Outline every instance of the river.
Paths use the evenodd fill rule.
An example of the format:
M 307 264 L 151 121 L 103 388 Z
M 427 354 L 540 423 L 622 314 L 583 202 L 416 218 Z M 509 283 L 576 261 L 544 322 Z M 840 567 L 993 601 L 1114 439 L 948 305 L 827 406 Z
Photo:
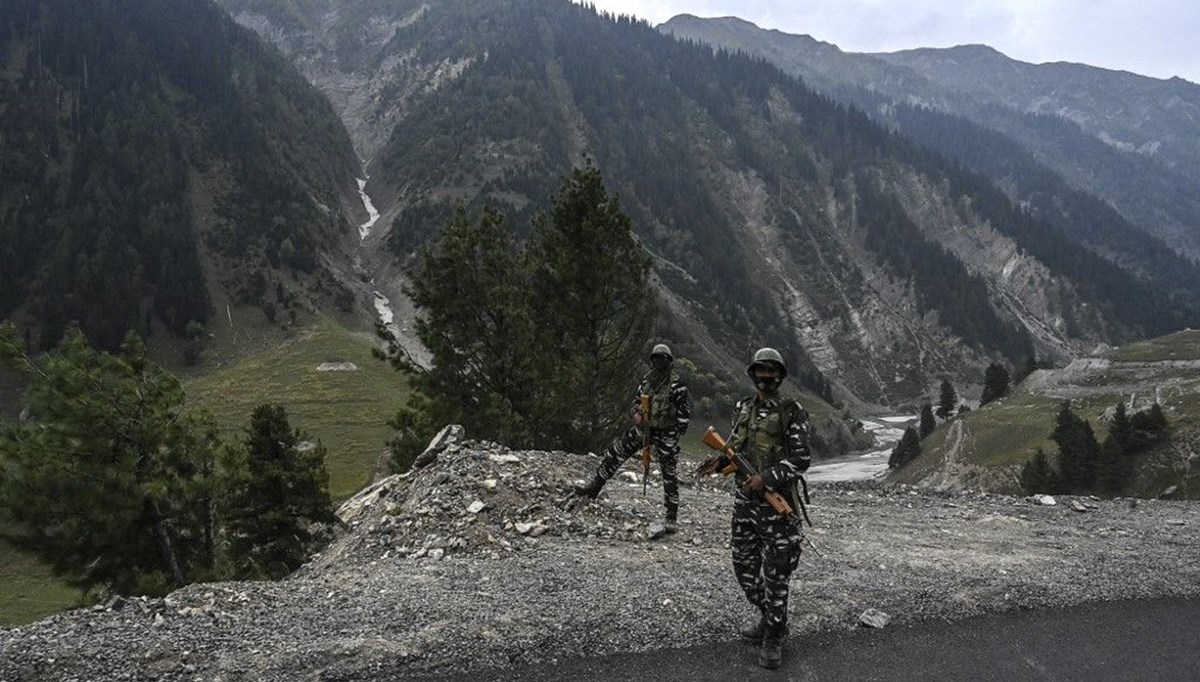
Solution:
M 808 482 L 822 482 L 863 480 L 883 477 L 888 469 L 888 460 L 892 450 L 903 434 L 905 427 L 916 422 L 917 417 L 910 415 L 891 415 L 864 419 L 862 423 L 866 430 L 874 433 L 877 443 L 872 450 L 821 461 L 811 466 L 806 476 Z

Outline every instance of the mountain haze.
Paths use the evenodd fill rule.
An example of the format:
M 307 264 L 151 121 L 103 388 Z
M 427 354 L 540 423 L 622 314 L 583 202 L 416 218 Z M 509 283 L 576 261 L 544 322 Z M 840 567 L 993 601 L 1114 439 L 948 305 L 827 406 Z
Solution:
M 896 109 L 928 109 L 959 117 L 1009 138 L 1031 160 L 1075 188 L 1110 202 L 1124 218 L 1192 260 L 1200 259 L 1200 196 L 1195 192 L 1200 144 L 1200 86 L 1180 79 L 1161 80 L 1077 64 L 1029 64 L 1010 59 L 990 47 L 975 45 L 944 49 L 922 49 L 886 54 L 850 53 L 806 35 L 793 35 L 765 29 L 735 17 L 705 19 L 681 14 L 659 27 L 670 34 L 760 56 L 840 100 L 853 103 L 909 135 L 915 133 L 895 117 Z M 953 135 L 960 146 L 980 133 L 964 134 L 961 123 Z M 956 150 L 940 150 L 953 156 Z
M 816 391 L 830 381 L 848 398 L 879 402 L 909 401 L 927 391 L 936 375 L 973 378 L 988 357 L 1006 356 L 1015 363 L 1030 353 L 1064 359 L 1100 341 L 1127 339 L 1199 318 L 1183 284 L 1163 291 L 1082 246 L 1061 228 L 1019 207 L 985 177 L 963 169 L 799 83 L 765 61 L 676 41 L 642 22 L 598 15 L 590 9 L 563 1 L 353 3 L 331 0 L 278 4 L 255 0 L 224 0 L 236 19 L 274 42 L 336 103 L 363 156 L 370 158 L 368 191 L 391 227 L 385 244 L 399 261 L 434 234 L 455 201 L 500 206 L 519 235 L 570 166 L 591 155 L 633 218 L 638 236 L 654 259 L 659 295 L 667 304 L 660 335 L 679 339 L 685 354 L 734 375 L 752 347 L 778 344 Z M 398 290 L 397 268 L 382 265 L 380 286 Z

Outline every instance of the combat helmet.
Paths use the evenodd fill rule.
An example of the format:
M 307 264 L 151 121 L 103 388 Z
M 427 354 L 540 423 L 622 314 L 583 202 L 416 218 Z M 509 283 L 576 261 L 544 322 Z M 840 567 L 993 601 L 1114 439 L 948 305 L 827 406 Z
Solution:
M 673 360 L 673 354 L 668 346 L 661 343 L 654 346 L 650 352 L 649 357 L 652 358 L 657 355 L 665 355 L 668 359 Z
M 758 366 L 772 364 L 779 370 L 780 375 L 780 379 L 787 378 L 787 368 L 782 356 L 776 349 L 765 347 L 756 351 L 753 356 L 751 363 L 747 366 L 747 374 L 754 380 L 754 369 Z

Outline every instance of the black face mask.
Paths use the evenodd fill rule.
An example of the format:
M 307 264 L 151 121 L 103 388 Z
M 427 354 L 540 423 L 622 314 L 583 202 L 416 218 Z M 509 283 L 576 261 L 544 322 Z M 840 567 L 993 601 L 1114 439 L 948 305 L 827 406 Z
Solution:
M 782 378 L 778 377 L 755 378 L 755 387 L 762 392 L 769 394 L 773 393 L 778 390 L 782 382 Z
M 659 355 L 651 357 L 651 367 L 657 372 L 662 372 L 668 369 L 671 365 L 671 359 L 665 356 Z

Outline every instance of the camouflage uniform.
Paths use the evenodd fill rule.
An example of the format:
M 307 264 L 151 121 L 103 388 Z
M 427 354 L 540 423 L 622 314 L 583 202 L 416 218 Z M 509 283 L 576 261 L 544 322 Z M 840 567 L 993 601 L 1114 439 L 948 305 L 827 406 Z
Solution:
M 740 486 L 746 480 L 740 476 L 733 509 L 731 542 L 734 573 L 749 602 L 760 610 L 763 624 L 768 632 L 781 633 L 785 632 L 788 616 L 787 602 L 790 576 L 799 563 L 803 533 L 798 513 L 788 517 L 778 516 L 760 494 L 747 495 Z M 790 498 L 801 475 L 810 465 L 806 411 L 795 401 L 774 396 L 764 399 L 754 396 L 738 402 L 729 445 L 748 459 L 762 475 L 765 487 Z
M 657 452 L 663 478 L 664 498 L 667 521 L 674 522 L 677 518 L 679 502 L 677 465 L 680 448 L 677 440 L 686 432 L 690 420 L 691 406 L 687 387 L 673 370 L 662 372 L 650 372 L 643 379 L 634 397 L 633 414 L 640 411 L 640 395 L 651 395 L 651 407 L 643 426 L 630 428 L 607 448 L 593 480 L 596 490 L 615 475 L 625 461 L 641 451 L 643 444 L 643 429 L 648 428 L 651 444 Z

